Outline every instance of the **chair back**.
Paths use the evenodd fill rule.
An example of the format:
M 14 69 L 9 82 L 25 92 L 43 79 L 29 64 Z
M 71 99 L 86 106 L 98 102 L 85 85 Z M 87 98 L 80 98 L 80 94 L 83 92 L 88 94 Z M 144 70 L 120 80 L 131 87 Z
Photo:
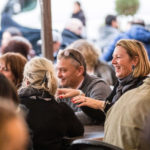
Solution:
M 78 139 L 80 140 L 76 140 L 71 143 L 69 150 L 123 150 L 121 149 L 120 148 L 110 144 L 106 143 L 102 141 L 92 140 Z

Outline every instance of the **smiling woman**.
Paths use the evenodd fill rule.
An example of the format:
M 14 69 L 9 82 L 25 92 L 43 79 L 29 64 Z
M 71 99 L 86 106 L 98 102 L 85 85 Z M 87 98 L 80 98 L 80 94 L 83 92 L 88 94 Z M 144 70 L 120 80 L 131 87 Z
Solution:
M 136 56 L 132 59 L 129 55 L 126 49 L 122 46 L 120 46 L 118 45 L 115 49 L 114 54 L 113 52 L 113 56 L 112 63 L 115 69 L 116 75 L 118 79 L 123 79 L 123 78 L 128 76 L 132 71 L 133 68 L 137 65 L 139 57 L 137 56 Z

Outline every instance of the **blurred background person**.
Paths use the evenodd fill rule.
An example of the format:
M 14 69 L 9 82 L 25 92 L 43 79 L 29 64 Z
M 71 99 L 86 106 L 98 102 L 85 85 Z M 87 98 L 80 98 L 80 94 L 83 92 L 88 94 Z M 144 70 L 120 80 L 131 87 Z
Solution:
M 112 60 L 112 55 L 114 51 L 115 47 L 116 44 L 118 40 L 123 39 L 134 39 L 142 42 L 143 44 L 144 42 L 144 45 L 147 51 L 149 58 L 150 60 L 150 31 L 145 28 L 145 22 L 141 19 L 137 19 L 138 18 L 134 19 L 134 20 L 130 22 L 130 29 L 127 31 L 123 33 L 120 33 L 110 44 L 106 52 L 101 55 L 100 59 L 106 61 L 107 61 L 107 62 Z
M 18 113 L 23 113 L 23 114 L 25 117 L 28 112 L 27 108 L 24 105 L 20 104 L 20 101 L 18 96 L 17 89 L 14 84 L 1 73 L 0 74 L 0 97 L 3 99 L 0 99 L 1 100 L 0 102 L 1 104 L 2 100 L 8 102 L 6 101 L 11 102 L 12 102 L 16 108 L 16 111 L 20 112 Z
M 13 112 L 15 112 L 15 115 L 19 115 L 20 116 L 19 114 L 23 115 L 23 117 L 26 115 L 27 111 L 27 109 L 21 105 L 18 97 L 17 90 L 13 83 L 6 78 L 1 72 L 0 75 L 0 114 L 0 149 L 3 150 L 7 150 L 7 148 L 13 150 L 19 149 L 21 150 L 29 148 L 29 142 L 30 142 L 28 138 L 28 129 L 26 125 L 24 125 L 24 119 L 23 122 L 23 127 L 19 129 L 20 125 L 10 123 L 10 119 L 8 114 L 12 111 L 12 105 L 13 107 Z M 7 107 L 7 113 L 8 113 L 6 117 L 6 114 L 4 119 L 3 117 L 5 116 L 1 116 L 2 114 L 1 115 L 3 108 L 2 110 L 3 105 L 1 104 L 5 104 L 5 107 Z M 9 123 L 9 126 L 5 125 L 8 123 Z
M 16 107 L 17 108 L 20 102 L 18 97 L 17 90 L 13 83 L 6 78 L 8 77 L 5 77 L 1 72 L 0 75 L 0 84 L 1 82 L 0 87 L 0 97 L 5 98 L 0 100 L 5 100 L 5 101 L 7 100 L 13 102 Z
M 3 98 L 0 98 L 0 134 L 0 149 L 3 150 L 27 150 L 28 142 L 29 138 L 27 126 L 22 115 L 17 112 L 15 107 L 14 106 L 11 102 L 6 100 L 5 102 Z
M 19 97 L 21 101 L 21 104 L 25 105 L 29 110 L 29 112 L 27 115 L 27 122 L 30 128 L 33 132 L 33 139 L 32 137 L 33 145 L 33 149 L 36 150 L 48 150 L 52 149 L 55 150 L 59 150 L 63 147 L 62 138 L 65 136 L 73 137 L 74 136 L 79 136 L 83 135 L 84 130 L 83 126 L 79 120 L 78 120 L 73 111 L 68 105 L 62 102 L 63 103 L 57 103 L 54 96 L 57 88 L 57 80 L 52 62 L 45 58 L 41 58 L 37 57 L 36 58 L 32 58 L 25 66 L 24 73 L 24 79 L 22 85 L 22 86 L 19 91 Z
M 77 18 L 77 19 L 81 20 L 81 21 L 85 27 L 86 25 L 86 18 L 83 11 L 81 7 L 81 3 L 79 1 L 75 1 L 74 3 L 73 12 L 71 17 L 73 18 Z
M 0 72 L 6 76 L 16 87 L 18 89 L 21 85 L 23 77 L 23 73 L 24 67 L 27 61 L 27 59 L 22 55 L 18 53 L 7 53 L 1 56 L 0 57 Z
M 7 46 L 6 44 L 4 48 L 3 46 L 2 53 L 3 54 L 4 54 L 8 52 L 20 53 L 21 54 L 27 58 L 27 59 L 31 59 L 30 58 L 35 56 L 35 53 L 33 52 L 31 43 L 26 38 L 19 36 L 15 36 L 11 38 L 7 43 Z
M 99 33 L 99 37 L 97 43 L 102 53 L 106 52 L 107 48 L 108 50 L 108 46 L 109 46 L 111 41 L 115 39 L 116 36 L 120 33 L 118 29 L 118 23 L 117 16 L 113 15 L 110 15 L 110 14 L 106 16 L 105 19 L 105 25 L 101 27 L 100 26 Z
M 14 36 L 22 36 L 22 34 L 20 30 L 18 28 L 14 27 L 8 27 L 7 29 L 6 27 L 6 31 L 5 29 L 2 35 L 1 48 L 1 52 L 2 54 L 3 50 L 8 43 L 10 39 Z
M 98 49 L 94 46 L 94 44 L 85 40 L 81 39 L 82 40 L 78 40 L 69 45 L 68 48 L 71 48 L 79 50 L 82 54 L 85 60 L 87 68 L 87 73 L 91 74 L 96 75 L 99 77 L 103 78 L 109 85 L 114 85 L 117 80 L 116 79 L 115 73 L 113 69 L 110 65 L 99 60 L 99 53 Z
M 80 39 L 84 38 L 82 36 L 83 30 L 83 26 L 82 22 L 78 19 L 74 18 L 70 19 L 69 19 L 65 26 L 65 27 L 62 32 L 62 42 L 60 48 L 60 49 L 64 49 L 70 44 L 75 41 L 79 39 Z
M 53 45 L 53 55 L 54 59 L 53 63 L 55 64 L 57 60 L 57 55 L 60 49 L 60 48 L 62 41 L 61 32 L 57 30 L 52 30 Z M 42 45 L 42 41 L 41 38 L 38 42 L 39 47 L 43 46 Z M 39 55 L 42 56 L 42 55 L 43 54 Z
M 62 42 L 61 33 L 58 31 L 54 30 L 52 31 L 53 43 L 53 50 L 54 64 L 55 64 L 57 59 L 57 55 L 60 49 L 60 46 Z

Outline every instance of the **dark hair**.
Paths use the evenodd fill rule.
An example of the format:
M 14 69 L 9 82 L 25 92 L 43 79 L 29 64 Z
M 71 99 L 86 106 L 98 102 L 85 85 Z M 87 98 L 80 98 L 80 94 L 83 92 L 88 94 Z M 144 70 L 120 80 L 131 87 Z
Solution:
M 31 45 L 29 41 L 23 37 L 19 36 L 15 36 L 13 37 L 12 37 L 10 41 L 8 43 L 6 47 L 4 47 L 3 54 L 7 53 L 8 52 L 12 52 L 19 53 L 26 57 L 26 59 L 32 46 Z
M 112 23 L 112 21 L 116 21 L 116 18 L 118 18 L 114 15 L 107 15 L 105 19 L 105 24 L 107 25 L 111 25 Z
M 18 53 L 7 53 L 3 55 L 0 57 L 0 60 L 3 60 L 5 64 L 5 65 L 7 68 L 9 64 L 11 71 L 14 76 L 15 80 L 14 83 L 17 88 L 19 88 L 22 82 L 23 77 L 23 73 L 24 67 L 27 61 L 27 59 L 22 55 Z
M 80 7 L 81 7 L 81 3 L 79 1 L 75 1 L 76 4 Z
M 65 50 L 59 51 L 57 58 L 58 59 L 64 58 L 68 59 L 66 58 L 71 58 L 79 64 L 79 65 L 84 67 L 84 73 L 83 74 L 85 77 L 86 73 L 86 64 L 83 56 L 82 53 L 75 49 L 71 48 L 66 48 Z
M 19 99 L 17 94 L 17 90 L 13 83 L 8 80 L 1 72 L 0 75 L 0 97 L 2 97 L 2 101 L 4 97 L 4 101 L 6 99 L 12 100 L 16 106 L 17 105 L 19 104 Z

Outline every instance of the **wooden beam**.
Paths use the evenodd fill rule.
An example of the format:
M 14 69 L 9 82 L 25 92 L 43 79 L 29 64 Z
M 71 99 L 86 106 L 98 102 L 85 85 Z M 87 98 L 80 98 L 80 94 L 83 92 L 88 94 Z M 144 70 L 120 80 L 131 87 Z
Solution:
M 45 57 L 53 61 L 54 57 L 53 59 L 53 46 L 52 31 L 51 15 L 51 0 L 40 0 L 41 14 L 41 20 L 42 28 L 41 32 L 42 42 L 42 53 L 43 57 Z

